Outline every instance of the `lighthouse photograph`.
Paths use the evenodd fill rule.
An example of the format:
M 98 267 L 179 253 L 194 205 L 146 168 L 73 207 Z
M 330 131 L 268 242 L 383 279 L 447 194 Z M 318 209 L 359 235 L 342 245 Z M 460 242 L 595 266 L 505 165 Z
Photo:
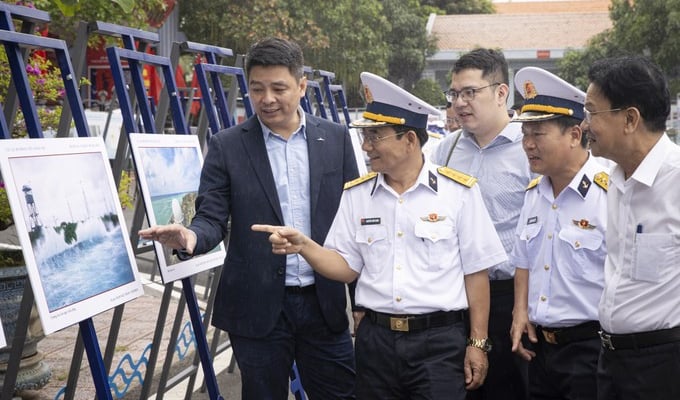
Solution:
M 198 138 L 194 135 L 176 135 L 133 133 L 129 137 L 135 166 L 145 207 L 150 225 L 181 224 L 188 227 L 195 214 L 195 202 L 198 190 L 203 159 Z M 182 261 L 168 249 L 163 247 L 159 242 L 153 242 L 162 280 L 166 283 L 192 275 L 207 269 L 221 265 L 226 254 L 222 243 L 210 252 Z
M 18 139 L 0 141 L 0 165 L 25 258 L 32 286 L 45 331 L 49 332 L 82 320 L 113 307 L 142 293 L 136 267 L 104 144 L 100 138 L 61 138 L 57 139 Z

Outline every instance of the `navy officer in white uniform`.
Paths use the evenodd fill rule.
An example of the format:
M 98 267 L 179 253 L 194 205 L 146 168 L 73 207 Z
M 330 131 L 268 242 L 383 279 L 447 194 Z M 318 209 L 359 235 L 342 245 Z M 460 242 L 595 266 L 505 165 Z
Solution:
M 515 301 L 511 332 L 514 350 L 529 361 L 529 392 L 532 400 L 597 400 L 597 367 L 600 345 L 598 315 L 598 303 L 604 288 L 604 265 L 606 254 L 605 234 L 607 222 L 607 202 L 608 170 L 589 153 L 587 139 L 580 126 L 584 116 L 585 93 L 549 72 L 535 67 L 525 67 L 515 74 L 515 86 L 523 89 L 524 104 L 514 122 L 522 122 L 523 144 L 532 172 L 540 174 L 527 188 L 516 232 L 516 240 L 510 259 L 517 267 L 515 277 Z M 523 348 L 521 337 L 528 334 L 530 348 Z
M 346 184 L 338 212 L 323 247 L 293 228 L 256 225 L 252 229 L 269 233 L 274 252 L 280 254 L 300 253 L 318 272 L 332 279 L 350 283 L 357 278 L 356 302 L 367 311 L 356 332 L 357 399 L 465 399 L 466 391 L 482 385 L 487 370 L 489 294 L 488 268 L 505 261 L 507 257 L 483 202 L 475 178 L 451 169 L 432 164 L 423 156 L 422 147 L 427 140 L 427 116 L 439 111 L 383 78 L 364 71 L 361 75 L 368 105 L 361 120 L 352 123 L 361 130 L 362 148 L 368 153 L 372 173 Z M 470 336 L 467 338 L 462 313 L 467 308 L 470 314 Z

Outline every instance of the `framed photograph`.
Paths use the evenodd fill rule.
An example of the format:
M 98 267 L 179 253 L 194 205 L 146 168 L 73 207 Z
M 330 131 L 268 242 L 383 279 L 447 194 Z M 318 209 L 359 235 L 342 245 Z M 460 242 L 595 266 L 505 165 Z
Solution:
M 101 138 L 93 137 L 79 138 L 19 139 L 0 140 L 0 166 L 40 318 L 46 335 L 64 328 L 143 295 L 143 289 L 137 268 L 105 147 Z
M 6 338 L 4 332 L 2 322 L 0 319 L 0 348 L 3 348 L 7 346 Z
M 170 224 L 177 223 L 188 227 L 195 214 L 195 200 L 197 196 L 203 159 L 201 148 L 196 135 L 176 135 L 132 133 L 129 138 L 138 179 L 150 226 Z M 153 242 L 163 282 L 167 283 L 193 275 L 200 272 L 223 264 L 226 253 L 223 242 L 209 252 L 184 261 L 179 260 L 170 249 L 164 247 L 158 242 Z

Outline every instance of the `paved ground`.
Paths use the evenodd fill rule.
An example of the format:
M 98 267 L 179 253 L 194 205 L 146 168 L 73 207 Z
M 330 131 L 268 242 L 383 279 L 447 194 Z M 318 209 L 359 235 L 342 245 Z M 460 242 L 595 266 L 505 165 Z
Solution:
M 138 363 L 145 350 L 152 342 L 164 287 L 161 283 L 152 253 L 147 252 L 137 256 L 137 264 L 144 283 L 144 295 L 130 302 L 126 303 L 118 339 L 115 347 L 113 369 L 127 353 L 134 363 Z M 47 336 L 38 344 L 38 348 L 45 356 L 44 362 L 48 364 L 53 372 L 50 382 L 40 390 L 19 393 L 21 399 L 30 400 L 58 400 L 64 398 L 60 392 L 66 384 L 78 332 L 77 325 Z M 240 399 L 240 376 L 237 366 L 232 373 L 226 371 L 231 359 L 231 350 L 227 349 L 216 356 L 213 363 L 218 383 L 220 393 L 224 399 Z M 152 393 L 157 391 L 159 376 L 161 372 L 178 303 L 173 299 L 164 324 L 160 355 L 155 370 Z M 80 369 L 75 398 L 79 400 L 94 400 L 96 392 L 94 387 L 86 355 Z M 113 313 L 113 309 L 92 318 L 103 355 Z M 170 400 L 185 399 L 189 379 L 185 379 L 168 392 L 158 396 L 152 395 L 150 399 L 162 398 Z M 190 366 L 195 353 L 193 344 L 183 361 L 179 361 L 177 354 L 173 354 L 173 366 L 170 375 Z M 195 386 L 189 398 L 197 400 L 208 400 L 210 395 L 204 390 L 199 390 L 204 375 L 199 371 Z M 205 310 L 203 299 L 204 287 L 208 273 L 204 272 L 196 278 L 196 291 L 201 309 Z M 140 379 L 135 379 L 123 399 L 139 399 L 141 391 Z M 120 378 L 113 382 L 122 390 L 127 386 Z M 188 313 L 185 309 L 181 325 L 190 321 Z M 128 211 L 125 216 L 130 230 L 132 213 Z M 122 367 L 131 375 L 132 368 L 125 362 Z M 212 338 L 215 329 L 210 327 L 208 331 L 208 341 Z M 181 284 L 176 282 L 175 286 L 177 297 L 181 289 Z M 145 368 L 140 368 L 141 377 L 146 373 Z M 226 335 L 223 331 L 220 336 L 226 340 Z
M 152 340 L 161 301 L 162 285 L 146 280 L 144 295 L 126 304 L 118 340 L 116 346 L 113 364 L 114 368 L 118 365 L 123 356 L 128 354 L 136 364 Z M 53 375 L 47 386 L 37 391 L 26 391 L 21 393 L 21 398 L 28 400 L 48 400 L 60 398 L 59 392 L 65 386 L 78 332 L 77 325 L 52 334 L 39 342 L 39 350 L 45 354 L 45 362 L 50 366 Z M 217 375 L 220 392 L 225 399 L 240 399 L 240 389 L 238 368 L 232 373 L 228 373 L 226 369 L 232 355 L 229 349 L 216 356 L 213 364 Z M 93 399 L 95 394 L 88 363 L 84 361 L 80 371 L 75 399 Z M 169 336 L 178 302 L 172 301 L 165 321 L 164 336 L 160 347 L 162 350 L 157 364 L 154 382 L 158 382 L 158 376 L 163 365 Z M 105 347 L 113 311 L 109 311 L 93 318 L 102 353 Z M 186 380 L 161 397 L 172 400 L 184 398 L 187 385 Z M 173 361 L 176 370 L 190 366 L 193 350 L 186 354 L 185 361 L 180 362 L 175 353 Z M 133 399 L 139 398 L 140 390 L 139 380 L 135 380 L 124 398 Z M 199 390 L 190 397 L 197 400 L 209 399 L 208 392 L 202 394 Z M 115 382 L 122 391 L 126 385 L 118 378 Z M 185 310 L 183 322 L 189 321 L 188 314 Z M 202 382 L 202 373 L 199 373 L 198 383 Z M 121 365 L 129 371 L 128 363 Z M 156 391 L 157 383 L 155 383 L 152 392 Z M 141 368 L 142 377 L 146 371 Z M 211 327 L 209 335 L 213 332 Z

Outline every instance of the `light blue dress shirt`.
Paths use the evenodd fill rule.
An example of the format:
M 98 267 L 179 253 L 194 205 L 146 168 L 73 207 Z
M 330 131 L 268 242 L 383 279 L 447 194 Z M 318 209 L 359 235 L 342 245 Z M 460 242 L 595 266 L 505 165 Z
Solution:
M 300 126 L 287 140 L 280 135 L 270 129 L 260 121 L 267 151 L 273 175 L 285 225 L 293 227 L 306 235 L 311 236 L 310 172 L 308 150 L 305 127 L 306 123 L 305 113 L 299 107 Z M 314 283 L 314 275 L 312 269 L 303 257 L 298 254 L 291 254 L 287 256 L 285 286 L 307 286 Z
M 507 254 L 511 253 L 514 242 L 514 234 L 524 199 L 525 190 L 534 175 L 530 170 L 527 157 L 522 147 L 521 123 L 509 123 L 489 144 L 481 148 L 470 134 L 464 130 L 447 165 L 452 168 L 473 176 L 477 178 L 484 202 Z M 430 157 L 434 163 L 444 165 L 456 135 L 451 133 L 439 145 Z M 514 277 L 514 266 L 508 261 L 488 269 L 491 280 L 509 279 Z

